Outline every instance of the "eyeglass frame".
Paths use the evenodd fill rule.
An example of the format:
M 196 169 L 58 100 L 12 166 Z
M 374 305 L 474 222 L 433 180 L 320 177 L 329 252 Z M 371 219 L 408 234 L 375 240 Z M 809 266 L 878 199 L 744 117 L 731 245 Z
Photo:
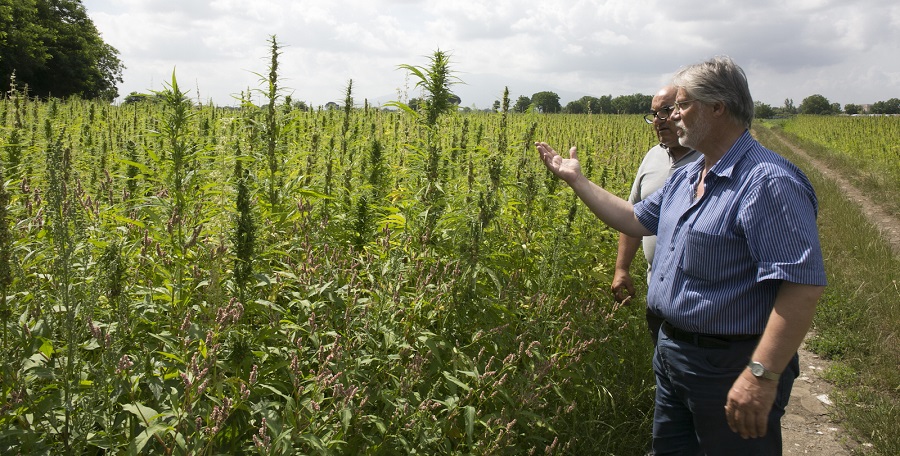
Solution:
M 673 105 L 673 110 L 670 116 L 680 112 L 683 111 L 682 105 L 688 104 L 699 100 L 695 99 L 689 99 L 691 100 L 676 101 Z
M 643 117 L 646 123 L 651 124 L 655 123 L 655 119 L 658 119 L 663 122 L 667 121 L 670 116 L 674 113 L 676 107 L 674 104 L 669 106 L 665 106 L 660 109 L 655 111 L 651 109 L 650 113 L 644 115 Z M 658 114 L 663 111 L 668 113 L 663 117 Z

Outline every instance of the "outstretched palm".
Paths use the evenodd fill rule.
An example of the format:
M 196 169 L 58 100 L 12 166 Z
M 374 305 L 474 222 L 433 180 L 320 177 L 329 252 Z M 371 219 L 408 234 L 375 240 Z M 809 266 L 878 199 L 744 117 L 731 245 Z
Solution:
M 541 159 L 547 168 L 553 173 L 568 183 L 574 182 L 582 173 L 578 159 L 576 147 L 572 147 L 569 152 L 569 158 L 564 158 L 546 143 L 541 142 L 537 142 L 536 146 L 540 154 Z

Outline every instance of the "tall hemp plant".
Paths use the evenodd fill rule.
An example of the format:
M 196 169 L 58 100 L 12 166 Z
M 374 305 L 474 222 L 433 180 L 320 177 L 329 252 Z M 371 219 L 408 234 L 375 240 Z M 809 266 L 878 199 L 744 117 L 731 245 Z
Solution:
M 268 167 L 268 181 L 267 196 L 272 212 L 280 212 L 276 210 L 279 203 L 280 195 L 280 189 L 282 185 L 282 158 L 279 153 L 278 143 L 280 135 L 280 126 L 278 116 L 277 102 L 280 97 L 278 82 L 278 58 L 281 52 L 276 36 L 272 35 L 269 40 L 270 46 L 270 62 L 267 76 L 262 78 L 266 86 L 265 94 L 267 101 L 265 116 L 265 129 L 266 155 Z
M 79 407 L 82 397 L 78 392 L 76 374 L 79 352 L 76 348 L 80 342 L 82 309 L 87 303 L 84 287 L 78 277 L 79 269 L 83 263 L 78 255 L 83 253 L 80 233 L 85 233 L 84 227 L 77 210 L 79 206 L 75 194 L 71 149 L 63 144 L 63 133 L 47 147 L 48 215 L 53 260 L 50 265 L 51 269 L 52 298 L 55 303 L 52 322 L 53 332 L 59 332 L 62 338 L 62 346 L 47 351 L 63 355 L 51 361 L 62 369 L 53 372 L 61 389 L 62 404 L 57 403 L 60 421 L 50 420 L 50 426 L 55 427 L 62 439 L 63 447 L 67 453 L 75 451 L 72 445 L 77 445 L 83 436 L 78 430 Z
M 399 65 L 398 69 L 405 69 L 417 79 L 415 86 L 423 90 L 423 100 L 419 107 L 421 114 L 414 110 L 407 104 L 397 101 L 388 104 L 414 115 L 426 128 L 425 161 L 424 171 L 427 183 L 422 195 L 422 200 L 426 207 L 425 227 L 423 237 L 428 241 L 444 209 L 444 196 L 440 180 L 441 149 L 438 122 L 440 117 L 453 111 L 455 106 L 453 102 L 455 96 L 450 88 L 455 84 L 462 82 L 450 68 L 450 54 L 439 49 L 432 54 L 429 66 L 417 66 L 406 64 Z
M 235 286 L 238 292 L 240 302 L 247 302 L 247 288 L 253 275 L 253 261 L 255 249 L 256 228 L 249 185 L 249 172 L 243 168 L 243 160 L 239 146 L 235 144 L 235 159 L 234 178 L 236 189 L 236 198 L 235 202 L 237 214 L 234 219 L 233 244 L 235 259 L 233 274 Z
M 186 226 L 190 226 L 192 214 L 188 214 L 187 206 L 192 190 L 191 184 L 195 180 L 194 163 L 197 150 L 193 141 L 191 122 L 194 115 L 192 111 L 193 107 L 185 92 L 181 91 L 173 70 L 171 83 L 166 89 L 158 93 L 163 101 L 165 112 L 160 122 L 160 133 L 166 153 L 164 162 L 169 161 L 169 187 L 174 197 L 166 227 L 175 259 L 170 299 L 173 305 L 179 307 L 186 302 L 185 289 L 185 276 L 188 265 L 188 248 L 194 244 L 202 226 L 198 223 L 190 234 L 185 231 Z

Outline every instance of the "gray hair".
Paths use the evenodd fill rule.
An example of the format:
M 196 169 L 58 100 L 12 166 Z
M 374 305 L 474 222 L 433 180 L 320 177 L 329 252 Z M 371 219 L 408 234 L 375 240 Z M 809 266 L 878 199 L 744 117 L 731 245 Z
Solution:
M 684 67 L 676 73 L 673 83 L 684 90 L 690 98 L 706 103 L 720 102 L 724 103 L 731 117 L 749 129 L 754 115 L 754 104 L 750 93 L 746 75 L 741 67 L 734 63 L 730 57 L 724 56 L 718 56 L 704 62 Z

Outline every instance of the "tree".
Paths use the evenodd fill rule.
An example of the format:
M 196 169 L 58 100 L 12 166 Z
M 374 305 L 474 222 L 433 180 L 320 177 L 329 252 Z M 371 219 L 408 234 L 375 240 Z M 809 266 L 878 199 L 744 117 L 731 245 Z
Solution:
M 595 114 L 612 112 L 611 102 L 612 97 L 608 95 L 600 98 L 589 96 L 585 96 L 575 101 L 568 103 L 566 106 L 565 112 L 574 114 L 583 113 L 588 113 Z
M 776 113 L 774 109 L 770 105 L 757 101 L 754 104 L 754 117 L 763 119 L 775 117 Z
M 560 98 L 556 93 L 548 91 L 542 91 L 532 95 L 531 100 L 534 105 L 543 113 L 557 113 L 561 111 Z
M 609 113 L 613 113 L 612 104 L 612 95 L 604 95 L 599 98 L 589 97 L 584 97 L 590 100 L 588 105 L 590 112 L 596 114 Z
M 797 114 L 797 109 L 794 105 L 792 99 L 786 98 L 784 101 L 784 105 L 781 109 L 781 113 L 784 115 L 790 115 Z
M 513 106 L 512 110 L 515 112 L 525 112 L 532 103 L 532 100 L 524 95 L 519 97 Z
M 570 114 L 582 114 L 587 112 L 585 104 L 580 100 L 575 100 L 577 101 L 572 101 L 568 103 L 565 107 L 563 111 Z
M 886 101 L 879 101 L 873 104 L 871 108 L 871 113 L 876 114 L 900 114 L 900 99 L 896 98 L 892 98 Z
M 119 59 L 117 50 L 103 41 L 80 0 L 0 0 L 0 86 L 8 88 L 14 71 L 18 84 L 28 84 L 30 93 L 42 97 L 64 97 L 75 95 L 88 99 L 98 98 L 111 101 L 118 96 L 116 84 L 122 82 L 122 72 L 124 66 Z
M 845 104 L 844 107 L 844 112 L 849 115 L 861 114 L 862 110 L 862 106 L 857 104 Z
M 615 98 L 611 99 L 611 105 L 612 111 L 621 114 L 639 114 L 649 112 L 652 100 L 652 95 L 635 94 L 619 96 Z
M 832 107 L 830 101 L 825 97 L 819 94 L 814 94 L 804 99 L 799 106 L 799 110 L 801 114 L 825 115 L 832 114 Z
M 155 100 L 155 96 L 148 94 L 135 92 L 131 92 L 131 93 L 123 99 L 123 104 L 129 104 L 145 102 L 151 102 Z

